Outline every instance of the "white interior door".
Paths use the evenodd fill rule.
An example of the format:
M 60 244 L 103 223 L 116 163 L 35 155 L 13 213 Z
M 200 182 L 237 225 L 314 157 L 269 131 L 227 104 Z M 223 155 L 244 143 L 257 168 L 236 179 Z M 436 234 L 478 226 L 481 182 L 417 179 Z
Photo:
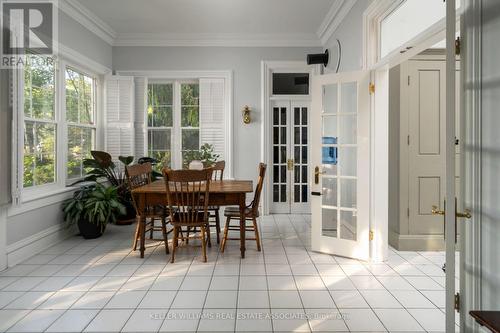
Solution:
M 408 62 L 409 76 L 408 84 L 409 88 L 408 100 L 409 110 L 408 118 L 409 190 L 408 200 L 409 216 L 409 233 L 414 234 L 443 234 L 444 225 L 442 216 L 432 215 L 431 210 L 434 205 L 442 210 L 445 193 L 444 178 L 445 174 L 446 114 L 446 62 L 441 60 L 431 61 L 416 61 L 412 60 Z M 459 83 L 460 79 L 459 63 L 457 63 L 456 80 L 457 84 L 456 105 L 456 189 L 460 188 L 459 168 L 460 164 L 460 119 L 459 115 L 460 105 Z M 461 202 L 459 192 L 457 191 L 458 202 Z
M 273 100 L 271 107 L 271 131 L 272 144 L 270 160 L 272 161 L 272 173 L 271 177 L 272 189 L 270 213 L 289 214 L 310 213 L 309 166 L 309 133 L 308 128 L 309 124 L 309 101 L 286 100 Z
M 316 251 L 365 260 L 369 259 L 369 222 L 370 180 L 370 112 L 369 85 L 369 72 L 356 72 L 315 76 L 312 80 L 313 101 L 311 113 L 311 124 L 312 188 L 312 249 Z

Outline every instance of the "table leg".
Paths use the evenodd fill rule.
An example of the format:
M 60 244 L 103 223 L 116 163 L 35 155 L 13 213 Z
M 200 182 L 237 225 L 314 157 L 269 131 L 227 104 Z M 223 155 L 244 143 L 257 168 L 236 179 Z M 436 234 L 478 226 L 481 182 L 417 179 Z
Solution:
M 245 250 L 246 250 L 245 246 L 246 236 L 245 237 L 246 231 L 245 215 L 246 201 L 245 194 L 241 194 L 239 199 L 240 219 L 240 246 L 241 258 L 245 258 Z
M 145 210 L 146 204 L 146 200 L 145 195 L 139 195 L 138 198 L 138 204 L 139 212 L 141 212 L 138 223 L 139 223 L 140 241 L 140 257 L 144 259 L 145 245 L 145 237 L 146 217 Z

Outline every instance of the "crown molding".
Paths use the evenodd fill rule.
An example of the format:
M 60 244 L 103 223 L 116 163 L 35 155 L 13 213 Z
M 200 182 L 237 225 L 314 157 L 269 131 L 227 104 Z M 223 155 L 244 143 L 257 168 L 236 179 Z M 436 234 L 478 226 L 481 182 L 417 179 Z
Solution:
M 75 0 L 59 0 L 59 8 L 87 29 L 99 37 L 103 40 L 110 45 L 112 45 L 117 35 L 115 31 L 106 23 L 98 17 L 92 12 Z
M 325 17 L 317 31 L 317 35 L 320 40 L 322 45 L 324 46 L 345 18 L 349 12 L 355 4 L 357 0 L 338 0 L 340 1 L 335 1 Z
M 210 47 L 210 46 L 217 47 L 321 47 L 321 42 L 316 34 L 241 34 L 225 33 L 215 34 L 201 33 L 197 34 L 153 33 L 127 33 L 125 34 L 118 34 L 114 42 L 113 46 L 161 46 L 165 47 L 172 46 L 195 47 L 203 46 Z

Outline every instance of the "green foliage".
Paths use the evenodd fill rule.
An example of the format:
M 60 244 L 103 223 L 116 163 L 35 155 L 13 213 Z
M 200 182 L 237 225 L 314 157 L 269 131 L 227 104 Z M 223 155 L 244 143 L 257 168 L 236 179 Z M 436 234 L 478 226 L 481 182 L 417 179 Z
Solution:
M 24 176 L 23 183 L 24 187 L 53 183 L 55 180 L 55 145 L 56 133 L 54 124 L 37 121 L 53 121 L 55 112 L 54 106 L 55 94 L 55 70 L 52 58 L 32 55 L 28 55 L 24 72 L 24 114 L 26 119 L 24 125 L 24 157 L 23 162 Z
M 66 200 L 63 204 L 64 219 L 68 224 L 72 224 L 76 223 L 82 219 L 90 223 L 94 223 L 100 226 L 102 232 L 107 223 L 115 223 L 117 216 L 126 214 L 126 209 L 124 205 L 120 203 L 117 188 L 113 186 L 106 187 L 96 182 L 93 186 L 85 186 L 76 191 L 71 199 Z
M 131 156 L 119 156 L 119 159 L 123 166 L 118 168 L 113 161 L 111 155 L 103 151 L 91 151 L 92 159 L 84 159 L 83 163 L 83 167 L 89 170 L 84 178 L 74 183 L 74 184 L 86 181 L 91 181 L 96 182 L 101 179 L 106 178 L 110 184 L 116 188 L 121 202 L 125 204 L 131 202 L 131 196 L 126 183 L 125 170 L 124 166 L 131 164 L 135 157 Z
M 188 150 L 184 152 L 183 157 L 183 168 L 188 168 L 190 163 L 195 160 L 199 160 L 203 163 L 205 167 L 209 167 L 213 165 L 219 159 L 220 155 L 214 153 L 214 148 L 212 144 L 204 143 L 200 148 L 200 150 Z

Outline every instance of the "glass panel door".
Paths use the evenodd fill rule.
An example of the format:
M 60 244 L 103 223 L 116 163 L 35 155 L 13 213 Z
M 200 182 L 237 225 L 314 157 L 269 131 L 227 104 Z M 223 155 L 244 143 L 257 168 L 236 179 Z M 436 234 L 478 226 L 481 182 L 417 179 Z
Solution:
M 310 213 L 309 184 L 309 156 L 308 145 L 310 140 L 308 128 L 309 124 L 309 103 L 305 102 L 285 100 L 274 101 L 271 108 L 271 141 L 272 145 L 271 152 L 272 168 L 271 181 L 272 185 L 271 194 L 271 202 L 270 213 Z
M 313 86 L 313 107 L 311 112 L 312 128 L 312 162 L 315 167 L 312 188 L 312 242 L 313 250 L 362 259 L 368 259 L 369 255 L 369 150 L 369 110 L 368 77 L 366 73 L 330 74 L 315 78 Z

